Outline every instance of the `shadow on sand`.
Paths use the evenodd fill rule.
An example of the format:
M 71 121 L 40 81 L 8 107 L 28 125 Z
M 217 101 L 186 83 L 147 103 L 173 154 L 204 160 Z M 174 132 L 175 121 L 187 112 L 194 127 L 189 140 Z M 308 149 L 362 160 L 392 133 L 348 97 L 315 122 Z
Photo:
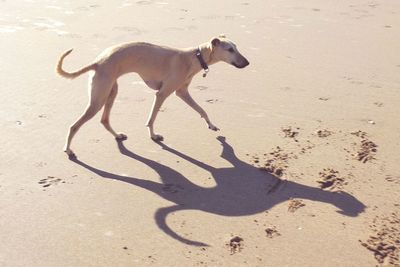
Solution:
M 172 206 L 160 208 L 155 212 L 155 219 L 159 228 L 168 235 L 175 239 L 188 245 L 203 246 L 208 246 L 201 242 L 189 240 L 179 235 L 167 225 L 166 218 L 169 213 L 184 210 L 197 210 L 225 216 L 243 216 L 256 214 L 265 211 L 278 204 L 293 198 L 298 198 L 327 203 L 335 206 L 341 214 L 354 217 L 364 211 L 365 207 L 361 202 L 346 192 L 331 192 L 289 181 L 279 179 L 237 158 L 232 147 L 226 142 L 225 137 L 217 137 L 222 146 L 222 152 L 221 157 L 233 165 L 227 168 L 216 168 L 193 158 L 167 146 L 163 143 L 158 143 L 163 149 L 209 172 L 215 180 L 217 186 L 210 188 L 205 188 L 192 183 L 179 172 L 167 166 L 150 159 L 145 158 L 132 152 L 126 148 L 122 142 L 118 142 L 119 149 L 122 154 L 145 164 L 157 172 L 161 179 L 161 183 L 138 178 L 118 175 L 95 168 L 77 159 L 72 161 L 104 178 L 122 181 L 148 190 L 174 203 Z

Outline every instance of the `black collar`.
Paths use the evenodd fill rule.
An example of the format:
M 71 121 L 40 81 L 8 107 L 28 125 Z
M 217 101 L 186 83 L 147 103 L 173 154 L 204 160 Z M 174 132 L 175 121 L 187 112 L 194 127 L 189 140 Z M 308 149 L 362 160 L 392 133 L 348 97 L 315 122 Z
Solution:
M 203 76 L 203 77 L 207 77 L 206 76 L 209 71 L 208 65 L 207 64 L 204 60 L 201 54 L 200 48 L 198 47 L 196 51 L 196 56 L 199 61 L 200 64 L 204 71 Z

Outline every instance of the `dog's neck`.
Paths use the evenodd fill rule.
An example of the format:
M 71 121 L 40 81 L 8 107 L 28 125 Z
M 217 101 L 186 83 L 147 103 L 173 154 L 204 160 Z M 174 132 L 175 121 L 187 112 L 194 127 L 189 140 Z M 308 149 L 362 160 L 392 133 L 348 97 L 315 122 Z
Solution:
M 199 50 L 203 61 L 206 65 L 209 66 L 217 62 L 213 56 L 213 52 L 212 45 L 208 42 L 209 43 L 204 43 L 198 46 L 199 47 L 194 49 L 195 53 L 195 55 Z M 208 71 L 208 67 L 205 69 L 204 68 L 203 64 L 201 62 L 201 58 L 200 60 L 196 54 L 196 60 L 198 62 L 197 64 L 196 73 L 200 72 L 201 70 L 205 70 L 205 72 L 206 73 L 202 76 L 204 77 Z
M 216 61 L 214 57 L 213 59 L 213 51 L 212 44 L 209 42 L 208 42 L 200 45 L 199 46 L 200 51 L 202 56 L 204 60 L 207 65 L 211 65 L 217 62 L 217 59 Z

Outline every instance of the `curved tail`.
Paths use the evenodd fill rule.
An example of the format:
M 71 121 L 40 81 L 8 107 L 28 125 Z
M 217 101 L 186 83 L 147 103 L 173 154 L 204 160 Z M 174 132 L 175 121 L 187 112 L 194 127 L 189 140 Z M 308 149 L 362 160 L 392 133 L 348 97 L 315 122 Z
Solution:
M 73 49 L 69 49 L 71 50 L 66 51 L 60 58 L 57 65 L 56 70 L 57 73 L 63 77 L 70 79 L 73 79 L 88 71 L 97 69 L 97 63 L 94 63 L 90 65 L 84 67 L 77 71 L 73 72 L 68 72 L 62 69 L 62 66 L 64 58 L 71 53 Z
M 158 226 L 163 232 L 175 239 L 185 244 L 195 246 L 208 246 L 207 244 L 200 242 L 187 239 L 180 236 L 176 233 L 167 225 L 166 220 L 167 215 L 172 212 L 184 209 L 177 205 L 173 206 L 158 209 L 155 214 L 155 219 Z

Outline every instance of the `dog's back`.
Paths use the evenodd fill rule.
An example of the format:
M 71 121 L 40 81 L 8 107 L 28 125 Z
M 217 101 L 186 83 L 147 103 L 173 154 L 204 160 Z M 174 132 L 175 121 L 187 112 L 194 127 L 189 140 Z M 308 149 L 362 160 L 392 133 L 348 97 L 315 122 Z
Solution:
M 144 77 L 150 77 L 153 79 L 161 79 L 172 69 L 172 65 L 176 68 L 175 64 L 182 58 L 179 55 L 186 52 L 183 50 L 175 49 L 163 46 L 160 46 L 148 43 L 139 42 L 137 43 L 128 43 L 108 48 L 103 51 L 95 60 L 98 65 L 99 70 L 104 69 L 107 73 L 111 69 L 119 72 L 114 75 L 119 76 L 131 72 L 135 72 Z

